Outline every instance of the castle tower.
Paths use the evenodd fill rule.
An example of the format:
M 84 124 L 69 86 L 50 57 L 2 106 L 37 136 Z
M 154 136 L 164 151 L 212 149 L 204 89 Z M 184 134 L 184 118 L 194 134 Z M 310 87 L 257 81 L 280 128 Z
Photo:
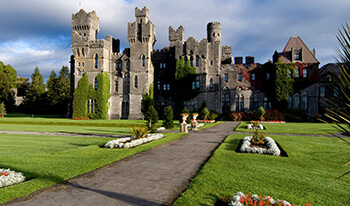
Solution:
M 135 119 L 142 118 L 141 106 L 142 98 L 142 93 L 148 93 L 150 85 L 153 84 L 154 74 L 154 69 L 153 65 L 151 61 L 151 55 L 153 51 L 153 46 L 156 40 L 155 33 L 155 27 L 149 19 L 149 10 L 145 6 L 142 10 L 136 7 L 135 12 L 136 21 L 132 23 L 128 22 L 128 38 L 130 45 L 130 82 L 129 105 L 129 119 Z
M 211 22 L 207 24 L 207 38 L 209 42 L 212 42 L 221 41 L 221 29 L 222 31 L 221 23 L 219 22 Z
M 94 11 L 87 13 L 82 9 L 77 13 L 72 15 L 72 24 L 73 32 L 75 32 L 84 40 L 94 40 L 97 38 L 97 34 L 99 30 L 99 19 L 97 16 L 95 11 Z M 72 44 L 74 40 L 72 37 Z
M 177 43 L 182 44 L 184 43 L 185 35 L 184 27 L 181 24 L 176 31 L 171 25 L 169 28 L 169 36 L 170 46 L 175 46 L 176 44 Z

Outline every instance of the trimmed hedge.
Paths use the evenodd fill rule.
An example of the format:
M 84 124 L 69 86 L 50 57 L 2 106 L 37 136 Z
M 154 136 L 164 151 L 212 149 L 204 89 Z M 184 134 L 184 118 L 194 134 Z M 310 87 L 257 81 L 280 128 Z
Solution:
M 87 103 L 89 96 L 89 84 L 88 75 L 85 73 L 81 79 L 79 80 L 78 85 L 74 92 L 73 103 L 73 113 L 72 117 L 75 118 L 86 118 L 88 117 L 87 110 Z

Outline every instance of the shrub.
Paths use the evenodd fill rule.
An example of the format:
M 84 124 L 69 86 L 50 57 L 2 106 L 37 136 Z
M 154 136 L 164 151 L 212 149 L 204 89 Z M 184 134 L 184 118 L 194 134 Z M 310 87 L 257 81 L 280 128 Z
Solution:
M 3 101 L 0 105 L 0 116 L 5 116 L 7 114 L 6 111 L 5 105 Z
M 138 139 L 143 138 L 150 132 L 148 128 L 143 126 L 135 126 L 130 128 L 131 130 L 132 137 L 133 136 L 135 137 L 132 139 Z
M 166 129 L 170 129 L 174 127 L 173 120 L 173 112 L 171 106 L 169 106 L 165 108 L 164 112 L 164 116 L 163 125 Z
M 259 106 L 258 112 L 259 116 L 259 120 L 262 121 L 266 120 L 265 119 L 264 116 L 266 113 L 265 109 L 261 106 L 260 108 Z
M 265 117 L 264 115 L 266 121 L 284 121 L 285 119 L 284 115 L 280 112 L 277 110 L 266 110 L 266 112 Z
M 241 121 L 242 119 L 242 114 L 239 112 L 232 112 L 234 113 L 230 113 L 229 116 L 233 121 Z
M 265 143 L 264 141 L 267 135 L 267 132 L 266 132 L 262 134 L 260 134 L 259 130 L 255 130 L 254 135 L 252 137 L 252 141 L 251 139 L 252 144 L 257 145 L 264 145 Z
M 210 111 L 205 107 L 200 111 L 199 117 L 200 115 L 200 119 L 205 120 L 207 120 L 209 115 L 210 115 Z
M 79 80 L 78 85 L 74 92 L 73 103 L 73 118 L 86 118 L 88 117 L 87 110 L 87 104 L 89 92 L 89 84 L 88 75 L 85 73 L 81 79 Z
M 156 110 L 153 106 L 150 106 L 147 112 L 146 119 L 148 122 L 147 121 L 148 129 L 152 132 L 156 131 L 155 130 L 155 128 L 154 128 L 156 123 L 157 123 L 159 119 L 158 114 Z
M 220 115 L 220 113 L 215 110 L 210 110 L 210 112 L 208 118 L 210 120 L 216 120 Z

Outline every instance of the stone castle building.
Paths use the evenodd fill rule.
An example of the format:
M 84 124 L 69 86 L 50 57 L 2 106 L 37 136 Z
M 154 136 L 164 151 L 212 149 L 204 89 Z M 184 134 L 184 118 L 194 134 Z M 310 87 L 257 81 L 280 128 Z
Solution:
M 120 51 L 119 40 L 107 35 L 106 39 L 96 39 L 99 31 L 99 19 L 94 11 L 88 13 L 82 10 L 72 16 L 72 54 L 71 60 L 72 88 L 76 88 L 79 80 L 85 72 L 89 75 L 89 83 L 96 86 L 96 76 L 102 72 L 109 72 L 111 87 L 110 109 L 107 118 L 116 119 L 122 118 L 135 119 L 143 118 L 142 107 L 142 94 L 148 93 L 150 86 L 154 84 L 154 103 L 158 111 L 162 111 L 167 106 L 175 106 L 172 97 L 172 89 L 175 83 L 174 79 L 176 60 L 184 58 L 186 62 L 195 68 L 198 75 L 196 80 L 192 84 L 193 89 L 200 89 L 201 93 L 193 99 L 184 104 L 190 111 L 194 111 L 200 107 L 203 101 L 206 101 L 208 109 L 222 113 L 225 112 L 255 110 L 260 106 L 264 106 L 267 110 L 271 105 L 269 99 L 255 87 L 261 65 L 254 62 L 254 57 L 247 56 L 244 63 L 243 57 L 232 57 L 232 46 L 221 46 L 221 22 L 210 22 L 207 26 L 207 38 L 198 41 L 191 37 L 185 40 L 185 30 L 182 25 L 176 29 L 169 27 L 169 39 L 170 45 L 160 50 L 153 49 L 156 39 L 156 32 L 155 25 L 149 20 L 149 11 L 145 6 L 143 9 L 135 8 L 136 21 L 128 24 L 128 40 L 131 47 Z M 299 51 L 300 56 L 306 52 L 295 47 L 293 51 Z M 275 53 L 274 58 L 280 58 L 284 55 Z M 93 104 L 93 100 L 89 100 L 89 104 Z

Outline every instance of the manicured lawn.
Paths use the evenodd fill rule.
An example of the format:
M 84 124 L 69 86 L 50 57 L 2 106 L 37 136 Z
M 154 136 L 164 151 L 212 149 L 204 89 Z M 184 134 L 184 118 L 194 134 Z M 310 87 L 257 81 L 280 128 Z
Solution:
M 331 126 L 324 123 L 314 123 L 306 122 L 304 123 L 287 123 L 265 124 L 261 124 L 267 129 L 265 130 L 269 133 L 277 133 L 296 134 L 317 134 L 322 135 L 339 132 L 336 129 Z M 247 129 L 247 124 L 248 126 L 249 122 L 242 122 L 236 129 L 236 131 L 245 132 L 253 132 L 253 130 Z
M 111 149 L 99 148 L 113 138 L 107 138 L 75 137 L 53 136 L 14 135 L 4 134 L 0 134 L 0 168 L 9 168 L 12 170 L 23 172 L 29 180 L 23 183 L 7 187 L 0 188 L 0 203 L 8 201 L 17 197 L 23 196 L 35 191 L 49 186 L 95 169 L 158 145 L 175 140 L 184 135 L 180 133 L 166 133 L 164 138 L 130 149 Z
M 237 153 L 235 151 L 238 146 L 239 142 L 245 135 L 230 135 L 220 147 L 215 151 L 213 155 L 198 174 L 191 182 L 189 187 L 177 200 L 173 205 L 213 205 L 219 197 L 227 197 L 231 198 L 236 192 L 250 193 L 262 195 L 271 196 L 277 199 L 284 199 L 292 203 L 299 205 L 303 205 L 310 201 L 315 205 L 344 205 L 349 198 L 350 190 L 350 176 L 346 176 L 331 187 L 328 186 L 340 175 L 350 169 L 342 166 L 349 161 L 350 151 L 350 147 L 336 138 L 326 137 L 280 136 L 271 135 L 289 155 L 289 157 L 278 157 L 265 155 Z

